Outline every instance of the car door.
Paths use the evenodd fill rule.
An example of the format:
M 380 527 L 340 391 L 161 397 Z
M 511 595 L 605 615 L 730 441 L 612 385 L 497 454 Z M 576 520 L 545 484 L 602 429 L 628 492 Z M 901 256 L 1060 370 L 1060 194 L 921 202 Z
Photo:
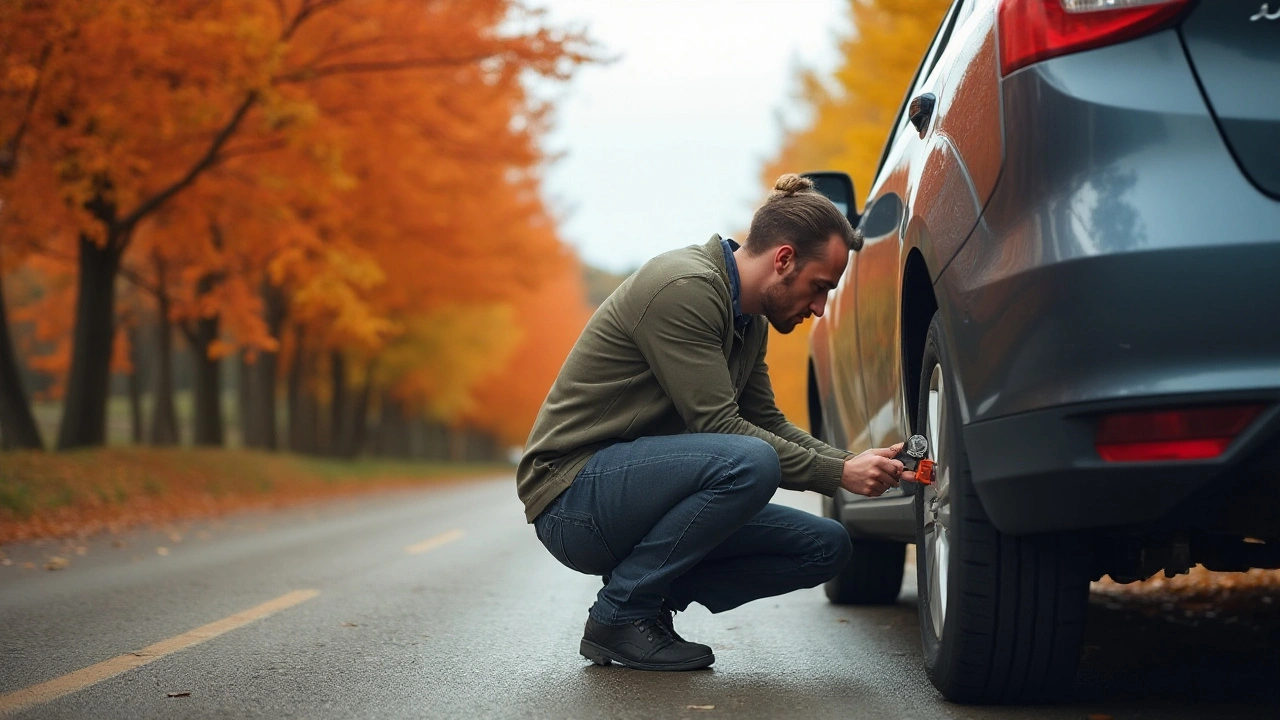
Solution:
M 826 373 L 830 379 L 828 401 L 822 402 L 824 414 L 822 425 L 827 435 L 825 439 L 855 453 L 859 453 L 871 447 L 867 424 L 866 402 L 859 370 L 855 282 L 858 253 L 850 251 L 848 264 L 835 289 L 831 291 L 824 316 L 821 321 L 826 327 L 819 330 L 825 333 L 827 350 L 822 357 L 815 358 L 816 363 L 827 362 Z
M 859 370 L 867 405 L 867 428 L 871 445 L 882 447 L 904 440 L 905 423 L 901 382 L 900 295 L 902 276 L 903 237 L 912 209 L 909 204 L 911 186 L 927 153 L 927 146 L 909 119 L 909 107 L 912 99 L 931 92 L 939 82 L 939 60 L 944 52 L 957 21 L 964 12 L 965 0 L 957 0 L 950 8 L 919 68 L 893 129 L 859 226 L 865 238 L 856 269 L 856 296 Z

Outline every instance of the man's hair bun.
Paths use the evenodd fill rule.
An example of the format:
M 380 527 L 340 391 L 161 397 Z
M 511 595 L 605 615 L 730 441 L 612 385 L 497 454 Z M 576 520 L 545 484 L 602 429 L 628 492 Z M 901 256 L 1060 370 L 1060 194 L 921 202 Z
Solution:
M 800 192 L 811 191 L 814 187 L 814 183 L 810 180 L 794 173 L 788 173 L 779 177 L 775 184 L 774 188 L 775 194 L 781 194 L 786 196 L 790 196 Z
M 815 258 L 826 258 L 830 241 L 834 235 L 840 236 L 850 250 L 861 248 L 848 218 L 831 200 L 816 190 L 814 181 L 794 173 L 787 173 L 778 178 L 771 193 L 754 215 L 743 246 L 749 256 L 755 257 L 784 243 L 793 247 L 799 265 Z

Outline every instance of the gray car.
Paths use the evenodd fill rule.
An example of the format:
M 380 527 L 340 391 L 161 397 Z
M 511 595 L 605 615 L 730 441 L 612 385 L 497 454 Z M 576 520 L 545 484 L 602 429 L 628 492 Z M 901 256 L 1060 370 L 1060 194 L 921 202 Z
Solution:
M 970 702 L 1042 701 L 1069 690 L 1077 666 L 1090 581 L 1106 574 L 1122 582 L 1186 571 L 1197 562 L 1217 571 L 1280 566 L 1280 1 L 1236 0 L 956 0 L 917 71 L 889 137 L 863 212 L 858 214 L 851 182 L 841 173 L 812 173 L 822 191 L 846 206 L 865 238 L 812 332 L 809 377 L 810 426 L 826 441 L 857 452 L 924 434 L 938 468 L 932 486 L 906 484 L 874 500 L 842 492 L 825 508 L 854 538 L 855 558 L 825 590 L 838 603 L 893 603 L 901 585 L 905 545 L 915 543 L 924 657 L 932 683 L 949 699 Z

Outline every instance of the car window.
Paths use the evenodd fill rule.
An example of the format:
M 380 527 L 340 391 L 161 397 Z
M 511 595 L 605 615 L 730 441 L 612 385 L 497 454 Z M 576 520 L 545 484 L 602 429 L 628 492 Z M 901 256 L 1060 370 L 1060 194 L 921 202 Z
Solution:
M 925 82 L 946 46 L 957 18 L 969 3 L 964 0 L 956 0 L 946 14 L 928 50 L 924 55 L 906 92 L 884 147 L 873 178 L 878 177 L 898 135 L 907 123 L 907 109 L 911 99 L 916 96 L 919 87 Z

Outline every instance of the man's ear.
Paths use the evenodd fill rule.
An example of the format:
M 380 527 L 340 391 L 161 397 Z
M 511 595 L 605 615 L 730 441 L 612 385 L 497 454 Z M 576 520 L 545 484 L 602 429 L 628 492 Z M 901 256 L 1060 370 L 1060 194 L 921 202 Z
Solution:
M 775 250 L 774 257 L 774 269 L 776 273 L 782 276 L 787 276 L 792 270 L 796 263 L 796 253 L 794 247 L 787 244 L 782 244 Z

